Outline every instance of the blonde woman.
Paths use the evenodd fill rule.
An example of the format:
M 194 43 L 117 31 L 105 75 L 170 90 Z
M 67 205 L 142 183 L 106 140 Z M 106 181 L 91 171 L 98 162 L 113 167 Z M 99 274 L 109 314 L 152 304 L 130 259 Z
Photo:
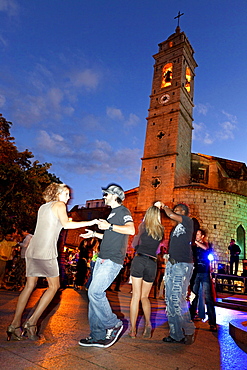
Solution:
M 69 229 L 74 229 L 82 227 L 94 225 L 98 220 L 76 222 L 70 221 L 67 214 L 66 205 L 70 197 L 70 188 L 64 184 L 51 183 L 46 189 L 43 194 L 43 198 L 47 202 L 39 208 L 35 232 L 27 248 L 26 255 L 26 275 L 27 279 L 26 284 L 19 297 L 13 321 L 7 328 L 7 340 L 13 339 L 22 340 L 21 318 L 24 310 L 36 284 L 39 277 L 46 277 L 48 284 L 48 288 L 42 296 L 35 310 L 32 315 L 24 325 L 24 333 L 27 333 L 29 339 L 34 340 L 38 339 L 37 332 L 37 322 L 41 315 L 52 300 L 59 287 L 59 269 L 57 259 L 57 243 L 60 232 L 62 228 Z
M 149 294 L 156 276 L 157 266 L 157 261 L 156 252 L 161 241 L 163 239 L 164 229 L 161 223 L 160 209 L 152 205 L 146 212 L 144 219 L 139 228 L 139 232 L 135 239 L 137 240 L 135 248 L 137 253 L 132 261 L 130 273 L 132 281 L 132 297 L 130 305 L 130 320 L 131 326 L 129 334 L 131 338 L 136 338 L 136 324 L 139 308 L 139 302 L 141 301 L 145 319 L 145 327 L 143 335 L 146 339 L 151 337 L 152 328 L 150 319 L 151 313 L 151 307 L 149 299 Z

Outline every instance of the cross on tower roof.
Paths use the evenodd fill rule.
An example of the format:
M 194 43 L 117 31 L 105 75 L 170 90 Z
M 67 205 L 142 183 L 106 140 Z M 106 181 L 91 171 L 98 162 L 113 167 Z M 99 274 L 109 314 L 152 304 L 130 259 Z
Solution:
M 175 17 L 174 18 L 174 19 L 178 19 L 178 23 L 177 26 L 179 29 L 179 24 L 180 18 L 183 14 L 184 16 L 184 13 L 180 13 L 180 11 L 179 11 L 177 16 Z

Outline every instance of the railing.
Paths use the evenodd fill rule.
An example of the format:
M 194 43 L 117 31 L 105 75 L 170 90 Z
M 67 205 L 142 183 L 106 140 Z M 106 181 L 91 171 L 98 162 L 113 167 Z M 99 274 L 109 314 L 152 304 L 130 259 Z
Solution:
M 243 276 L 232 275 L 220 274 L 215 274 L 215 283 L 216 291 L 219 292 L 225 292 L 243 294 L 247 292 L 247 277 Z

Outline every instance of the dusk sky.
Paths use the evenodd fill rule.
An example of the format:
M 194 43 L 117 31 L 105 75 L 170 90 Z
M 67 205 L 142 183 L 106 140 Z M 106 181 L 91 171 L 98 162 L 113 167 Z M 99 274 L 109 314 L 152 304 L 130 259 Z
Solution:
M 180 19 L 180 26 L 187 36 L 195 52 L 194 56 L 199 66 L 195 69 L 194 123 L 192 151 L 247 163 L 247 74 L 246 70 L 247 56 L 247 0 L 174 0 L 170 1 L 154 0 L 0 0 L 0 113 L 13 124 L 11 132 L 19 151 L 30 150 L 34 155 L 34 161 L 53 163 L 50 171 L 74 189 L 74 198 L 70 204 L 85 204 L 86 200 L 102 197 L 101 187 L 113 182 L 119 183 L 126 190 L 138 186 L 143 151 L 153 72 L 153 55 L 158 52 L 158 44 L 175 32 L 177 22 L 174 18 L 179 11 L 184 14 Z

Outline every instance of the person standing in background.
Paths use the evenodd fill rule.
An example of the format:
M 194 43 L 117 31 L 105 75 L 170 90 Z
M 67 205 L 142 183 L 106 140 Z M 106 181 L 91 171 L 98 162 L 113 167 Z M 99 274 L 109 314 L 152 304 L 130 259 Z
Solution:
M 240 247 L 236 244 L 235 243 L 235 239 L 231 239 L 230 244 L 228 247 L 228 249 L 230 252 L 230 275 L 233 275 L 233 266 L 235 265 L 235 274 L 236 276 L 238 272 L 239 256 L 241 252 L 241 251 Z

